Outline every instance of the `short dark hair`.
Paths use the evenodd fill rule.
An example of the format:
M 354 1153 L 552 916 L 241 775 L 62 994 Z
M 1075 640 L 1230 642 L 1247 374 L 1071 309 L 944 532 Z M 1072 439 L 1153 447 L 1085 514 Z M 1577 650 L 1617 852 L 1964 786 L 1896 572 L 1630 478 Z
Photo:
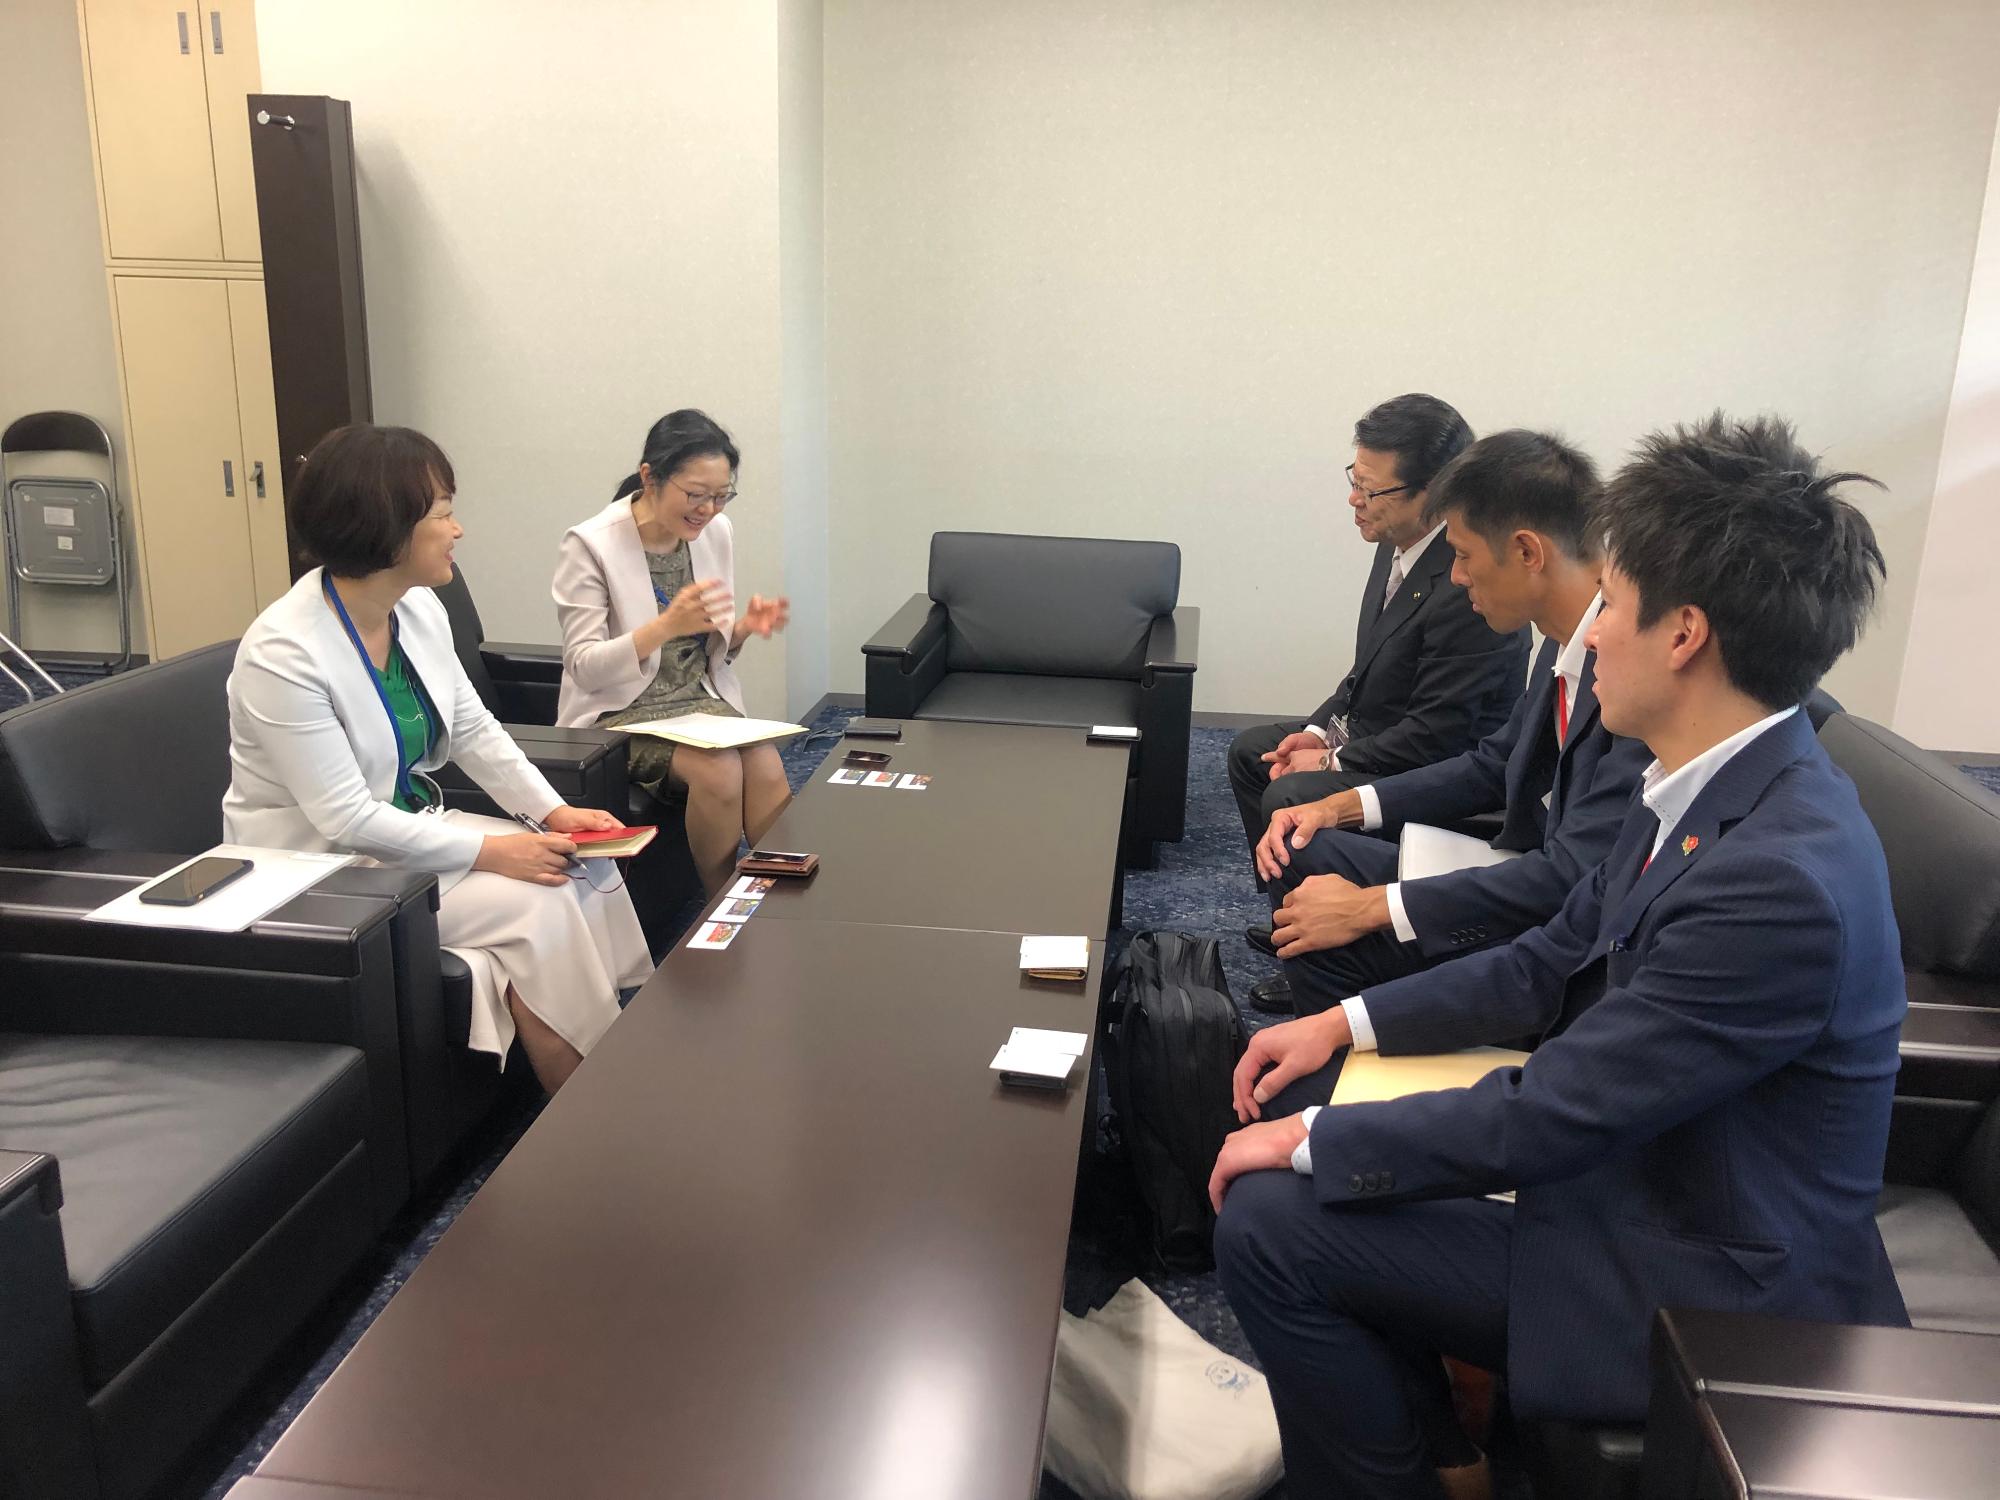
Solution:
M 726 459 L 733 474 L 739 464 L 739 454 L 728 433 L 701 410 L 681 409 L 669 413 L 653 424 L 646 435 L 640 462 L 648 467 L 656 484 L 671 478 L 683 465 L 698 458 L 718 456 Z
M 287 491 L 286 512 L 293 543 L 304 556 L 338 577 L 359 578 L 390 568 L 403 555 L 413 531 L 433 507 L 435 483 L 455 493 L 455 477 L 449 460 L 433 440 L 410 428 L 356 424 L 332 430 L 313 447 Z
M 1601 486 L 1597 468 L 1587 455 L 1554 435 L 1510 428 L 1475 441 L 1447 465 L 1430 484 L 1425 519 L 1435 522 L 1454 512 L 1466 525 L 1496 547 L 1516 529 L 1529 529 L 1552 539 L 1573 559 L 1593 562 L 1600 554 L 1591 517 Z
M 1600 498 L 1596 522 L 1615 565 L 1638 590 L 1638 625 L 1648 628 L 1670 609 L 1692 604 L 1706 613 L 1726 672 L 1735 688 L 1773 709 L 1802 704 L 1834 661 L 1853 646 L 1876 600 L 1886 567 L 1869 520 L 1833 491 L 1849 481 L 1881 486 L 1869 476 L 1850 472 L 1821 474 L 1817 459 L 1799 446 L 1790 423 L 1768 415 L 1740 422 L 1717 412 L 1701 422 L 1644 437 L 1633 459 L 1608 481 Z
M 1473 431 L 1454 407 L 1432 395 L 1413 393 L 1395 397 L 1376 406 L 1355 424 L 1354 442 L 1357 446 L 1395 454 L 1399 481 L 1413 493 L 1426 490 L 1440 470 L 1473 442 Z

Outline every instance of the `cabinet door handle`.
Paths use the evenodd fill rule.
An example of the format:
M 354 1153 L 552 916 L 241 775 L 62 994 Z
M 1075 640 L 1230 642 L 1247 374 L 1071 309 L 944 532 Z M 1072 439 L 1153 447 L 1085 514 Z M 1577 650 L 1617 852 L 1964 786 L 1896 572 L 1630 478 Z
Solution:
M 213 52 L 217 55 L 222 55 L 224 51 L 221 14 L 219 10 L 211 10 L 210 15 L 213 45 Z
M 234 498 L 234 489 L 233 466 L 232 461 L 224 459 L 222 465 L 225 496 Z
M 180 54 L 187 56 L 190 52 L 190 41 L 187 11 L 180 11 L 176 13 Z
M 254 485 L 256 498 L 262 499 L 266 498 L 266 488 L 264 464 L 261 460 L 252 464 L 252 478 Z

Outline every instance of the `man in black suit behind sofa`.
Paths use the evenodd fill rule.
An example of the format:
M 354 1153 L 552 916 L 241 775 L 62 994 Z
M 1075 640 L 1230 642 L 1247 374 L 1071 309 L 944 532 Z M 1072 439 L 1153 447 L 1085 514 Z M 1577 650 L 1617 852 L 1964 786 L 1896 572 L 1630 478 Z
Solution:
M 1454 407 L 1428 394 L 1406 394 L 1381 403 L 1356 422 L 1347 501 L 1362 539 L 1376 544 L 1376 556 L 1360 602 L 1353 667 L 1311 718 L 1250 727 L 1230 747 L 1229 773 L 1250 848 L 1254 848 L 1278 808 L 1310 802 L 1386 775 L 1433 764 L 1468 750 L 1505 722 L 1524 688 L 1530 632 L 1495 633 L 1473 609 L 1464 590 L 1449 580 L 1454 557 L 1440 524 L 1426 520 L 1427 487 L 1438 472 L 1473 441 L 1471 430 Z

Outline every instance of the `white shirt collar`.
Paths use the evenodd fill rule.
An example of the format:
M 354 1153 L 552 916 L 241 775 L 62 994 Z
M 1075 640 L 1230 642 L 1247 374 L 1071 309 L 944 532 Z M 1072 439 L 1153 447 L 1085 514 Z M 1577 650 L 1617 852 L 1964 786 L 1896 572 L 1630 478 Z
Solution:
M 1441 521 L 1425 535 L 1407 547 L 1397 549 L 1394 556 L 1400 564 L 1407 564 L 1408 559 L 1420 555 L 1444 531 L 1446 523 Z M 1403 569 L 1407 573 L 1407 565 Z
M 1592 599 L 1571 635 L 1560 651 L 1553 666 L 1553 672 L 1567 680 L 1572 686 L 1571 698 L 1575 697 L 1574 686 L 1579 683 L 1588 648 L 1586 644 L 1587 636 L 1603 604 L 1602 595 L 1600 591 Z
M 1678 824 L 1701 792 L 1733 757 L 1767 730 L 1800 711 L 1794 706 L 1770 715 L 1709 748 L 1669 775 L 1664 772 L 1657 758 L 1642 774 L 1642 801 L 1660 822 L 1653 846 L 1655 853 Z

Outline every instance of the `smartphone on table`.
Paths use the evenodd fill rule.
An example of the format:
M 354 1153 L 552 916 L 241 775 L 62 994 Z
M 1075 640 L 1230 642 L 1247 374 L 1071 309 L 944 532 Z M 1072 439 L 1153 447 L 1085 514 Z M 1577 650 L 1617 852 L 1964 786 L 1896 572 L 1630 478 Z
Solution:
M 192 906 L 254 868 L 251 860 L 235 857 L 212 856 L 199 859 L 182 869 L 160 880 L 138 895 L 141 903 L 183 907 Z
M 892 758 L 887 752 L 857 749 L 846 751 L 843 758 L 845 765 L 878 769 L 890 763 Z

